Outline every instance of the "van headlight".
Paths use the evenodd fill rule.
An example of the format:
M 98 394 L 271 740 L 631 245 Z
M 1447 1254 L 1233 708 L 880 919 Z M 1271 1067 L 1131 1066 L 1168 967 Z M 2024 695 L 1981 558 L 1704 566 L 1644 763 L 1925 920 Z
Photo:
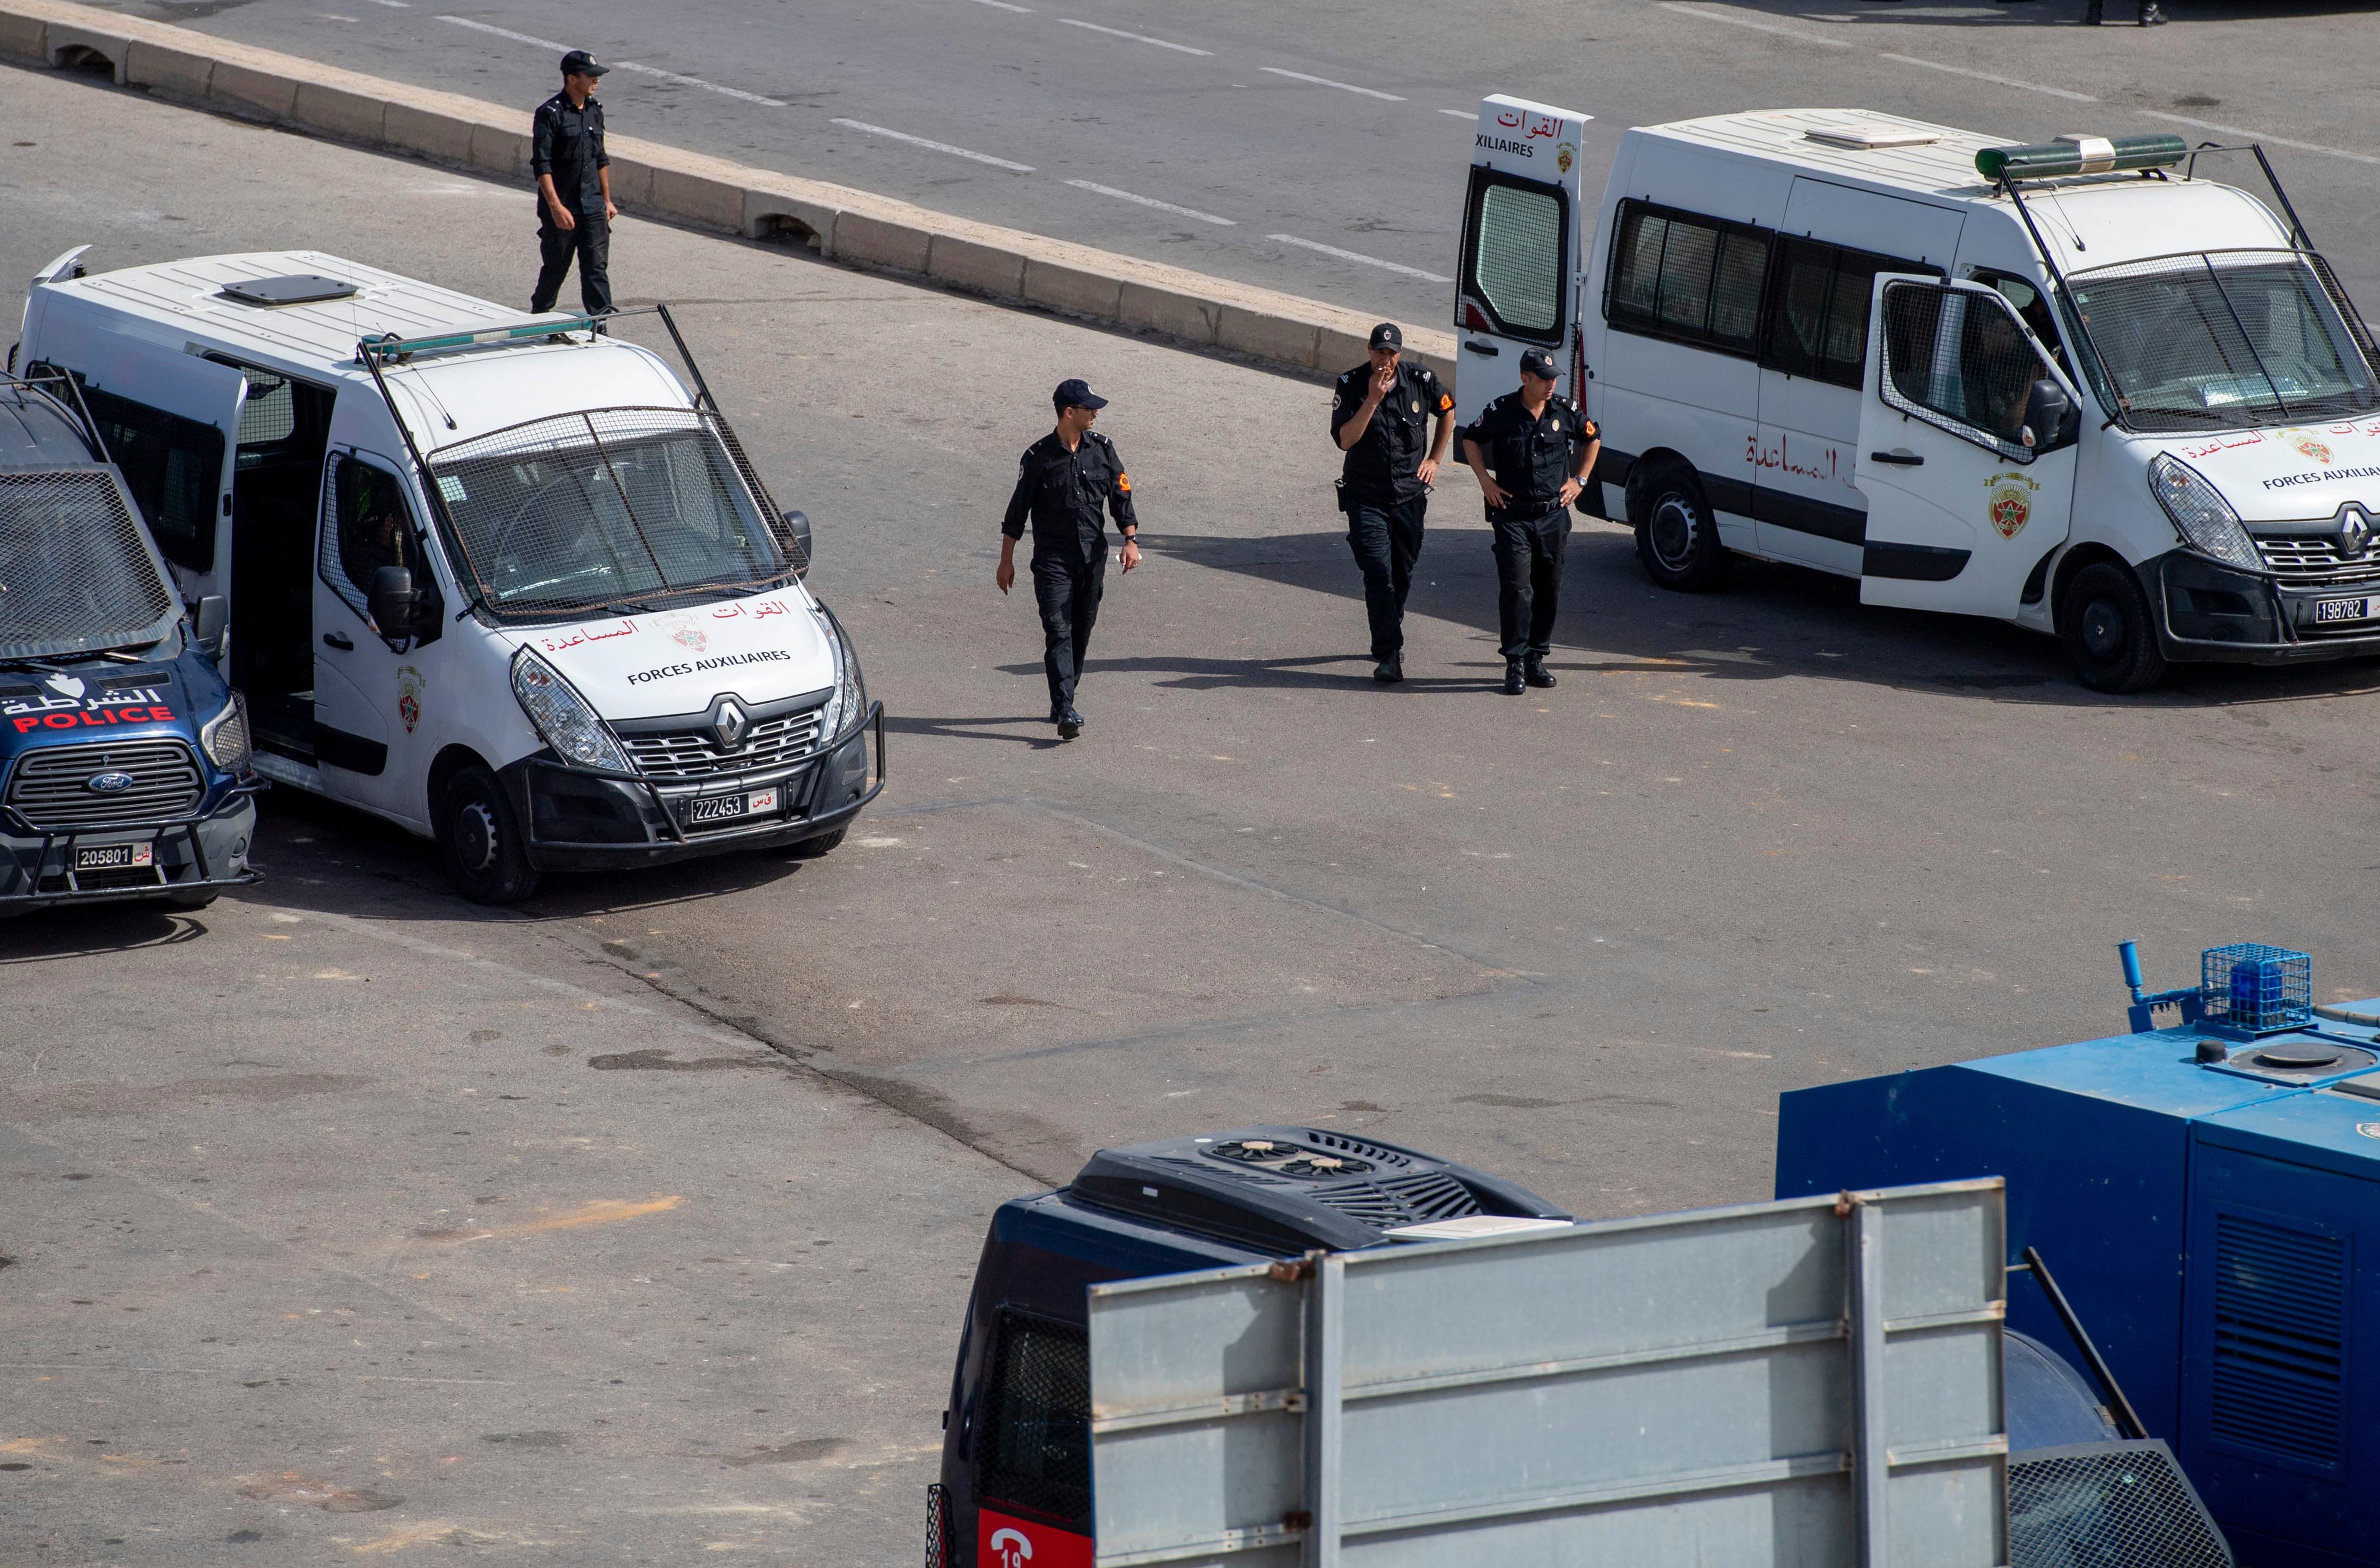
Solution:
M 525 647 L 516 656 L 512 668 L 512 685 L 517 702 L 545 742 L 569 765 L 623 773 L 636 772 L 621 746 L 588 702 L 555 669 Z
M 837 618 L 820 603 L 816 611 L 826 632 L 835 661 L 835 686 L 821 713 L 820 741 L 822 746 L 842 735 L 846 725 L 856 723 L 867 711 L 868 702 L 863 675 L 854 645 Z
M 222 771 L 243 778 L 253 770 L 252 741 L 243 697 L 235 691 L 225 708 L 200 730 L 200 740 L 206 754 Z
M 2234 510 L 2211 482 L 2192 468 L 2168 456 L 2160 455 L 2152 461 L 2148 472 L 2150 488 L 2187 544 L 2200 553 L 2251 573 L 2264 571 L 2263 560 Z

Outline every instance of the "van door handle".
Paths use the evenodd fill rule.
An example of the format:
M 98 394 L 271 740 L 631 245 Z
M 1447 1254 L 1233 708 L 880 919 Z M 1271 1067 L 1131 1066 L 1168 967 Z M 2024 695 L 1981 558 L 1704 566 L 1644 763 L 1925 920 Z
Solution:
M 1465 350 L 1489 357 L 1498 357 L 1501 351 L 1496 345 L 1475 340 L 1465 340 L 1463 345 Z
M 1913 454 L 1904 449 L 1895 449 L 1891 451 L 1877 451 L 1870 453 L 1870 460 L 1881 464 L 1910 467 L 1922 466 L 1925 460 L 1923 456 Z
M 353 650 L 354 644 L 345 634 L 334 632 L 325 632 L 322 637 L 323 643 L 332 648 L 343 650 Z

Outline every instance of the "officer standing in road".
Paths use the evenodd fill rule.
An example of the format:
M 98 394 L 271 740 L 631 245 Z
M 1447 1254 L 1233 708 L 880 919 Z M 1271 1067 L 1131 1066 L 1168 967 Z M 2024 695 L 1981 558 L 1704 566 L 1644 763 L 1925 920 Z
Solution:
M 1493 401 L 1463 433 L 1463 453 L 1484 495 L 1500 578 L 1500 631 L 1507 667 L 1501 691 L 1522 696 L 1525 686 L 1552 687 L 1557 678 L 1546 668 L 1571 520 L 1568 506 L 1581 492 L 1600 450 L 1597 430 L 1570 401 L 1555 394 L 1557 371 L 1550 354 L 1533 348 L 1520 357 L 1521 388 Z
M 996 585 L 1006 595 L 1014 581 L 1014 553 L 1029 514 L 1034 538 L 1031 564 L 1035 594 L 1045 634 L 1045 670 L 1050 696 L 1050 720 L 1062 739 L 1073 740 L 1085 725 L 1073 702 L 1102 594 L 1107 554 L 1105 514 L 1111 513 L 1123 541 L 1121 568 L 1128 573 L 1141 562 L 1131 483 L 1112 444 L 1090 427 L 1107 400 L 1093 394 L 1083 380 L 1068 379 L 1055 389 L 1056 428 L 1025 452 L 1003 522 Z
M 540 270 L 531 298 L 532 312 L 552 310 L 575 256 L 577 262 L 583 309 L 590 316 L 608 314 L 613 308 L 608 275 L 608 237 L 618 212 L 611 200 L 603 110 L 595 99 L 599 78 L 608 70 L 583 50 L 572 50 L 562 58 L 563 90 L 537 108 L 533 119 L 531 166 L 539 193 Z
M 1345 456 L 1339 488 L 1341 511 L 1348 517 L 1348 541 L 1363 577 L 1375 680 L 1388 685 L 1402 681 L 1402 613 L 1422 542 L 1428 492 L 1451 444 L 1453 399 L 1429 368 L 1402 362 L 1402 332 L 1393 322 L 1381 322 L 1370 334 L 1368 363 L 1345 372 L 1337 381 L 1331 416 L 1331 435 Z M 1424 432 L 1433 416 L 1438 423 L 1424 456 Z

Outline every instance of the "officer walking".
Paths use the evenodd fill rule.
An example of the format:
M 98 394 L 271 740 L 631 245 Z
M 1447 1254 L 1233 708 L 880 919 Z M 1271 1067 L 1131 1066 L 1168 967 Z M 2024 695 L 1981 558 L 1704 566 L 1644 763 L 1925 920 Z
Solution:
M 1079 379 L 1068 379 L 1055 388 L 1056 428 L 1025 452 L 1004 519 L 996 585 L 1006 595 L 1014 581 L 1014 550 L 1030 515 L 1034 538 L 1031 564 L 1035 594 L 1045 634 L 1045 669 L 1051 702 L 1050 720 L 1064 741 L 1077 737 L 1085 724 L 1073 701 L 1101 599 L 1107 555 L 1104 513 L 1111 513 L 1122 538 L 1121 568 L 1127 573 L 1141 562 L 1131 483 L 1112 444 L 1090 427 L 1106 402 Z
M 1381 322 L 1370 334 L 1368 361 L 1338 378 L 1331 414 L 1332 437 L 1345 456 L 1339 488 L 1341 511 L 1347 517 L 1349 544 L 1363 577 L 1376 681 L 1390 685 L 1402 680 L 1402 613 L 1423 539 L 1428 492 L 1451 444 L 1453 399 L 1429 368 L 1402 362 L 1402 331 L 1392 322 Z M 1436 430 L 1423 456 L 1424 432 L 1435 416 Z
M 618 216 L 610 193 L 603 110 L 595 99 L 599 78 L 608 70 L 583 50 L 572 50 L 562 58 L 563 90 L 539 106 L 534 115 L 531 167 L 538 187 L 541 266 L 532 297 L 532 312 L 552 310 L 575 257 L 578 264 L 582 306 L 589 316 L 607 314 L 613 309 L 608 276 L 608 247 L 611 223 Z
M 1521 388 L 1493 401 L 1463 433 L 1463 453 L 1484 495 L 1500 578 L 1500 628 L 1506 670 L 1501 691 L 1522 696 L 1525 686 L 1552 687 L 1557 678 L 1546 668 L 1571 520 L 1568 506 L 1581 491 L 1600 449 L 1597 432 L 1570 401 L 1555 394 L 1557 371 L 1550 354 L 1534 348 L 1521 355 Z

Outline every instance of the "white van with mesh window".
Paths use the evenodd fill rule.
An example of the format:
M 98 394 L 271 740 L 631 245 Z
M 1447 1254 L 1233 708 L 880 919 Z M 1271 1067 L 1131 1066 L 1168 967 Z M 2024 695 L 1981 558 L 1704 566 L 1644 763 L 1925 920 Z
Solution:
M 24 312 L 20 361 L 71 375 L 104 435 L 186 599 L 223 595 L 229 613 L 220 667 L 247 700 L 258 772 L 432 836 L 458 889 L 483 903 L 527 897 L 542 871 L 607 869 L 741 851 L 825 852 L 882 784 L 882 727 L 848 634 L 808 589 L 808 522 L 776 507 L 703 382 L 666 308 L 603 319 L 533 316 L 323 253 L 235 254 L 87 273 L 77 249 L 36 276 Z M 674 346 L 686 380 L 656 350 L 626 340 L 640 326 Z
M 1664 588 L 1716 590 L 1740 554 L 1856 577 L 1864 602 L 1987 615 L 2058 637 L 2082 681 L 2107 692 L 2152 686 L 2171 660 L 2285 663 L 2380 652 L 2380 377 L 2371 337 L 2256 147 L 2190 149 L 2179 137 L 2071 138 L 2033 148 L 1864 110 L 1787 110 L 1728 115 L 1626 131 L 1591 225 L 1560 144 L 1576 113 L 1493 97 L 1482 108 L 1458 282 L 1458 407 L 1473 411 L 1515 383 L 1522 348 L 1551 348 L 1605 444 L 1596 477 L 1605 515 L 1632 523 L 1644 569 Z M 2211 176 L 2218 168 L 2265 176 L 2271 202 Z

